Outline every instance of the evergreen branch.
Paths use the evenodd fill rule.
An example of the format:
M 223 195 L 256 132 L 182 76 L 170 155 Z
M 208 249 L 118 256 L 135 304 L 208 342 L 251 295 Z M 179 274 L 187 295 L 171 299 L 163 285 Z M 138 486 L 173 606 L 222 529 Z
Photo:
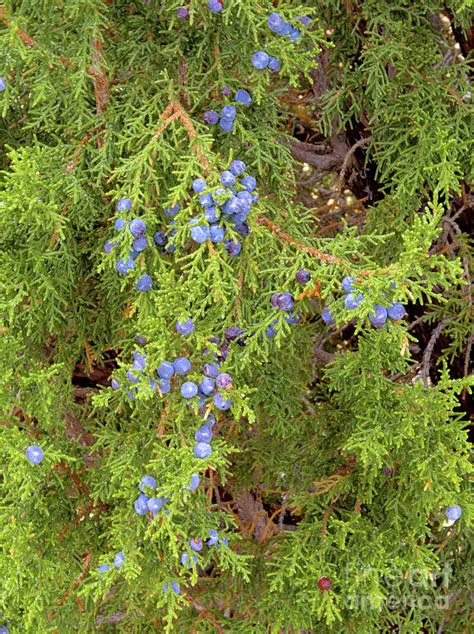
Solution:
M 344 261 L 340 258 L 321 252 L 314 248 L 298 242 L 288 234 L 284 232 L 281 228 L 261 214 L 257 219 L 257 222 L 264 225 L 277 235 L 281 239 L 289 244 L 307 252 L 310 256 L 333 263 L 344 264 Z
M 57 608 L 61 607 L 64 603 L 72 591 L 76 590 L 87 574 L 89 570 L 92 559 L 92 553 L 93 552 L 89 551 L 83 555 L 84 562 L 81 573 L 75 578 L 71 586 L 62 596 L 57 603 Z M 55 616 L 57 610 L 51 612 L 48 617 L 51 621 Z
M 29 36 L 21 30 L 17 30 L 18 35 L 21 39 L 28 47 L 32 47 L 36 45 L 36 40 Z M 6 26 L 10 26 L 13 22 L 7 17 L 7 13 L 6 8 L 0 7 L 0 19 Z

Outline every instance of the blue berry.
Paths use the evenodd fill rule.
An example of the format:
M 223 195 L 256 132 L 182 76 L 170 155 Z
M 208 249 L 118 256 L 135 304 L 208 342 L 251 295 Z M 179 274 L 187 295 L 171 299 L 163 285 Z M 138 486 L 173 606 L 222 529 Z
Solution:
M 116 390 L 120 389 L 120 385 L 119 384 L 115 378 L 112 378 L 111 381 L 111 385 L 112 389 Z
M 235 97 L 235 101 L 242 104 L 246 106 L 250 105 L 252 98 L 250 94 L 247 90 L 243 89 L 240 89 L 236 92 Z
M 235 183 L 236 179 L 234 175 L 228 170 L 225 170 L 225 171 L 221 173 L 220 178 L 221 183 L 225 186 L 228 187 L 232 186 Z
M 266 52 L 260 50 L 253 54 L 252 59 L 252 64 L 256 69 L 261 70 L 267 67 L 270 57 Z
M 130 223 L 129 228 L 132 235 L 136 238 L 140 237 L 144 234 L 146 230 L 146 226 L 145 222 L 141 219 L 133 219 Z
M 210 536 L 207 540 L 208 547 L 209 546 L 214 545 L 218 543 L 218 533 L 214 529 L 210 529 L 209 532 L 209 536 Z
M 212 450 L 211 446 L 207 443 L 203 442 L 198 442 L 194 447 L 194 455 L 198 458 L 203 459 L 207 458 L 212 454 Z
M 197 225 L 190 228 L 190 232 L 192 240 L 198 243 L 203 243 L 207 241 L 210 237 L 209 228 L 204 225 Z
M 206 187 L 206 182 L 203 178 L 198 178 L 193 181 L 192 186 L 193 189 L 195 193 L 201 193 Z
M 212 432 L 210 424 L 203 424 L 195 433 L 195 438 L 198 443 L 209 443 L 212 439 Z
M 192 562 L 187 551 L 185 551 L 184 553 L 183 551 L 181 558 L 181 562 L 183 566 L 188 568 L 192 568 Z M 198 557 L 193 552 L 192 557 L 192 559 L 196 566 L 198 563 Z
M 168 361 L 164 361 L 159 364 L 159 365 L 157 369 L 157 374 L 162 378 L 164 378 L 169 379 L 174 373 L 174 365 Z
M 322 311 L 321 316 L 322 319 L 326 324 L 331 325 L 335 323 L 334 316 L 334 315 L 331 311 L 328 306 L 325 306 Z
M 148 507 L 147 502 L 148 504 L 149 499 L 148 497 L 144 495 L 140 495 L 135 501 L 134 503 L 134 507 L 136 514 L 141 515 L 146 515 L 148 511 Z
M 195 328 L 194 324 L 192 320 L 193 319 L 188 319 L 181 323 L 177 321 L 176 324 L 176 328 L 177 332 L 184 335 L 188 335 L 193 333 Z
M 155 514 L 159 512 L 162 508 L 163 504 L 162 498 L 161 498 L 153 497 L 155 498 L 150 498 L 147 503 L 148 510 Z
M 176 15 L 179 19 L 183 19 L 183 20 L 188 18 L 189 14 L 188 10 L 184 7 L 179 7 L 176 11 Z
M 202 551 L 203 547 L 203 543 L 202 538 L 196 538 L 198 539 L 191 538 L 190 537 L 189 542 L 190 547 L 193 551 L 198 552 Z
M 270 29 L 275 33 L 280 34 L 284 27 L 285 22 L 281 16 L 277 13 L 272 13 L 267 19 L 267 24 Z
M 213 110 L 209 110 L 211 111 L 206 111 L 203 116 L 203 121 L 209 125 L 216 125 L 219 120 L 219 113 Z
M 115 555 L 114 560 L 114 565 L 116 569 L 120 569 L 123 564 L 125 563 L 126 559 L 125 555 L 123 552 L 119 552 Z
M 220 410 L 223 411 L 228 410 L 231 406 L 231 399 L 226 397 L 219 393 L 218 393 L 214 395 L 213 401 L 214 405 Z
M 102 574 L 111 570 L 110 566 L 106 564 L 102 564 L 97 569 L 100 574 Z
M 289 293 L 280 293 L 276 301 L 277 306 L 282 310 L 287 311 L 291 310 L 294 304 L 294 300 L 293 296 Z
M 231 239 L 232 240 L 227 240 L 225 243 L 225 248 L 227 253 L 231 256 L 236 256 L 240 253 L 241 249 L 241 242 L 237 239 L 233 240 Z
M 306 16 L 302 16 L 299 18 L 301 22 L 304 26 L 308 26 L 312 21 L 312 20 L 310 17 Z
M 293 43 L 297 43 L 297 41 L 301 36 L 301 31 L 298 29 L 290 25 L 289 33 L 288 34 Z
M 347 293 L 351 293 L 349 292 L 354 291 L 354 287 L 353 285 L 356 281 L 356 279 L 352 276 L 347 276 L 345 277 L 344 277 L 341 283 L 341 284 L 342 289 Z
M 387 319 L 387 311 L 385 307 L 381 305 L 374 305 L 372 313 L 369 313 L 369 319 L 371 323 L 374 327 L 379 328 L 383 326 Z
M 182 358 L 177 358 L 173 363 L 175 373 L 181 375 L 186 374 L 190 371 L 192 366 L 190 362 L 187 358 L 181 357 Z
M 131 370 L 128 370 L 126 374 L 129 380 L 133 383 L 138 383 L 140 382 L 140 378 L 135 375 Z
M 240 160 L 235 160 L 230 163 L 229 169 L 235 176 L 239 176 L 243 174 L 246 170 L 246 166 L 244 162 Z
M 231 376 L 227 373 L 222 373 L 217 376 L 216 380 L 216 384 L 219 389 L 228 389 L 232 388 L 232 380 Z
M 285 318 L 286 322 L 291 325 L 295 324 L 299 322 L 301 316 L 299 312 L 293 315 L 292 312 L 288 312 L 288 314 Z
M 110 241 L 112 240 L 107 240 L 104 245 L 104 251 L 106 254 L 110 254 L 113 248 L 117 246 L 119 244 L 115 242 Z
M 144 475 L 141 479 L 139 484 L 138 487 L 142 493 L 146 493 L 146 491 L 145 487 L 148 487 L 154 490 L 156 490 L 157 484 L 155 478 L 149 475 Z
M 224 228 L 216 224 L 211 226 L 209 231 L 210 233 L 210 238 L 213 243 L 218 243 L 223 241 L 225 237 L 225 230 Z
M 191 399 L 192 398 L 198 394 L 198 386 L 193 382 L 189 382 L 190 381 L 183 383 L 183 384 L 180 391 L 182 396 L 187 399 Z
M 450 506 L 446 507 L 445 514 L 448 519 L 452 521 L 456 521 L 457 520 L 461 517 L 462 513 L 462 509 L 460 505 L 453 505 L 455 506 Z
M 253 203 L 253 198 L 250 192 L 246 190 L 245 190 L 238 192 L 237 197 L 244 205 L 245 210 L 248 214 Z
M 204 377 L 200 383 L 199 386 L 200 390 L 206 395 L 209 395 L 214 391 L 215 387 L 215 383 L 213 379 L 209 377 Z
M 272 324 L 268 325 L 265 331 L 266 336 L 270 339 L 274 337 L 276 335 L 277 331 L 277 330 L 274 326 L 278 323 L 278 319 L 275 319 Z
M 136 289 L 139 291 L 143 292 L 150 291 L 152 287 L 152 281 L 151 277 L 147 274 L 142 274 L 138 280 L 136 284 Z
M 250 228 L 248 224 L 244 222 L 245 223 L 242 223 L 236 224 L 235 229 L 242 237 L 246 237 L 248 236 L 250 232 Z
M 363 295 L 359 293 L 360 294 L 354 295 L 356 294 L 352 292 L 348 294 L 347 294 L 345 298 L 344 303 L 347 309 L 352 310 L 356 309 L 360 304 L 363 300 Z
M 168 238 L 164 232 L 163 231 L 159 231 L 155 233 L 154 238 L 155 243 L 159 246 L 165 246 L 168 242 Z
M 132 367 L 135 369 L 141 370 L 145 370 L 146 366 L 146 355 L 142 354 L 141 354 L 139 350 L 135 350 L 133 354 L 134 358 L 134 363 Z
M 257 183 L 256 179 L 252 176 L 245 176 L 241 181 L 241 185 L 244 186 L 247 191 L 251 192 L 255 190 Z
M 227 215 L 233 215 L 231 214 L 241 213 L 243 210 L 243 203 L 236 195 L 225 202 L 222 208 L 222 212 Z
M 44 456 L 44 452 L 41 447 L 35 445 L 27 446 L 26 453 L 27 459 L 33 464 L 40 464 L 43 460 Z
M 217 377 L 219 373 L 219 369 L 217 364 L 207 363 L 205 363 L 203 367 L 203 371 L 206 376 L 215 378 L 216 377 Z
M 118 231 L 119 231 L 126 225 L 126 221 L 122 218 L 117 218 L 114 223 L 114 228 Z
M 162 378 L 157 381 L 157 385 L 160 391 L 163 395 L 169 393 L 170 389 L 171 389 L 171 385 L 169 380 L 165 378 Z
M 128 198 L 123 197 L 118 201 L 117 205 L 117 209 L 120 213 L 131 210 L 132 205 L 132 201 Z
M 226 329 L 226 330 L 224 334 L 225 339 L 231 341 L 235 340 L 244 335 L 244 330 L 236 326 L 231 326 Z
M 200 481 L 200 476 L 197 474 L 193 473 L 190 478 L 190 483 L 187 487 L 186 486 L 187 490 L 193 491 L 196 490 L 199 485 Z
M 0 92 L 1 92 L 5 91 L 6 87 L 6 81 L 4 77 L 0 77 Z
M 403 318 L 406 313 L 406 311 L 404 307 L 401 303 L 397 302 L 395 302 L 387 307 L 387 313 L 390 318 L 394 320 L 399 320 Z
M 218 13 L 222 11 L 223 7 L 222 0 L 209 0 L 208 5 L 207 5 L 211 12 L 214 13 Z
M 220 91 L 223 96 L 228 96 L 230 93 L 230 88 L 226 86 L 223 86 Z
M 278 307 L 278 298 L 280 297 L 281 293 L 277 292 L 273 294 L 270 301 L 271 301 L 271 303 L 274 307 Z
M 178 214 L 180 210 L 180 207 L 181 206 L 177 205 L 171 208 L 163 208 L 164 215 L 169 218 L 173 218 Z
M 268 68 L 273 72 L 278 72 L 281 68 L 281 62 L 278 58 L 274 57 L 270 57 L 268 63 Z
M 219 123 L 220 128 L 224 131 L 227 132 L 232 132 L 233 130 L 234 121 L 224 120 L 226 119 L 221 119 Z
M 207 194 L 202 194 L 199 196 L 199 200 L 200 204 L 204 207 L 209 207 L 213 206 L 214 202 L 212 195 L 209 193 L 205 193 Z
M 295 278 L 298 283 L 302 284 L 306 284 L 311 278 L 311 274 L 305 270 L 303 269 L 299 269 L 296 273 Z
M 220 214 L 220 212 L 215 205 L 210 207 L 206 207 L 204 212 L 204 216 L 208 223 L 215 223 L 219 220 Z
M 221 108 L 221 119 L 228 121 L 232 121 L 235 119 L 236 115 L 236 107 L 231 105 L 227 105 Z
M 137 238 L 132 242 L 132 246 L 134 250 L 134 251 L 139 253 L 146 249 L 148 245 L 147 238 L 144 236 L 140 236 L 142 237 Z

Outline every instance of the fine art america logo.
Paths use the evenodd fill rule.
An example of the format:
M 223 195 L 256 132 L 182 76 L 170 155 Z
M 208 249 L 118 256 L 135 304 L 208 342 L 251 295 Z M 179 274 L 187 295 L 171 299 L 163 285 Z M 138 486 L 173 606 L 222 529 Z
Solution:
M 351 567 L 346 568 L 347 584 L 354 586 L 354 581 L 357 585 L 357 590 L 345 596 L 345 605 L 347 609 L 362 611 L 373 609 L 378 610 L 385 606 L 390 610 L 398 610 L 406 608 L 421 610 L 446 610 L 452 602 L 452 598 L 449 588 L 449 580 L 452 568 L 445 564 L 443 568 L 436 570 L 421 570 L 413 567 L 406 569 L 392 567 L 383 574 L 369 565 L 359 564 L 355 569 Z

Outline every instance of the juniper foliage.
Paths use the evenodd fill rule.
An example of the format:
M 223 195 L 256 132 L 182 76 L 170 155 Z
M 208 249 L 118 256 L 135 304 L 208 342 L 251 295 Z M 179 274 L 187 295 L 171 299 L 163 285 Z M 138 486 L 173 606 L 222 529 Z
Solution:
M 0 609 L 10 632 L 123 632 L 460 632 L 469 630 L 470 463 L 465 412 L 469 404 L 472 337 L 472 253 L 468 236 L 472 165 L 469 53 L 473 12 L 469 2 L 362 0 L 276 3 L 281 16 L 302 31 L 295 43 L 272 32 L 265 23 L 275 4 L 267 0 L 224 0 L 221 13 L 212 13 L 204 0 L 189 0 L 187 19 L 176 17 L 179 1 L 6 0 L 0 11 L 1 132 L 0 401 L 1 410 Z M 257 180 L 258 200 L 252 207 L 240 255 L 230 257 L 221 243 L 191 243 L 188 222 L 203 212 L 190 185 L 197 177 L 219 187 L 219 174 L 237 158 Z M 203 365 L 217 355 L 233 381 L 231 410 L 182 398 L 176 376 L 169 394 L 149 382 L 161 362 L 187 356 L 193 365 L 187 380 L 201 381 Z M 127 276 L 117 273 L 116 260 L 129 257 L 133 239 L 128 229 L 114 230 L 117 218 L 146 220 L 148 244 Z M 233 133 L 203 123 L 203 113 L 231 103 L 239 87 L 252 93 L 251 106 L 238 105 Z M 134 513 L 140 478 L 149 473 L 157 479 L 157 494 L 168 499 L 155 518 Z M 202 460 L 193 455 L 194 433 L 208 415 L 216 415 L 211 457 Z M 407 317 L 373 329 L 368 318 L 375 304 L 404 303 Z M 349 274 L 365 298 L 355 310 L 346 309 L 340 283 Z M 294 294 L 296 325 L 270 303 L 275 291 Z M 254 69 L 250 57 L 259 49 L 282 60 L 281 72 Z M 215 529 L 221 541 L 200 551 L 195 565 L 188 539 L 206 538 Z M 136 384 L 127 375 L 137 350 L 146 355 L 146 367 Z M 27 445 L 41 445 L 46 457 L 35 467 L 24 456 Z M 176 248 L 171 252 L 153 245 L 152 236 L 163 229 Z M 221 345 L 230 326 L 241 328 L 225 359 Z M 446 521 L 445 506 L 460 504 L 463 514 L 456 523 Z M 152 291 L 137 292 L 136 283 L 144 272 L 152 277 Z M 194 333 L 178 335 L 174 324 L 192 318 Z M 301 267 L 312 273 L 309 285 L 297 285 L 294 276 Z M 335 326 L 324 324 L 319 317 L 326 303 L 334 315 Z M 132 208 L 120 214 L 115 206 L 121 197 L 131 198 Z M 180 205 L 172 226 L 164 210 Z M 202 480 L 195 492 L 187 488 L 194 473 Z M 317 586 L 323 575 L 333 583 L 327 592 Z M 115 553 L 125 552 L 125 564 L 113 567 Z M 117 243 L 108 255 L 102 250 L 106 239 Z M 189 552 L 190 567 L 181 565 L 182 552 Z

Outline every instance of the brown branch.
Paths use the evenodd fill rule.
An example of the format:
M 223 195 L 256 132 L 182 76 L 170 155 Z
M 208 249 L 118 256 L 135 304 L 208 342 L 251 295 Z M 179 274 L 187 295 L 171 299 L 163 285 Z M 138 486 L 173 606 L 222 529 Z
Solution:
M 17 30 L 18 35 L 21 39 L 27 46 L 32 47 L 36 45 L 36 41 L 21 30 Z M 7 16 L 7 12 L 5 8 L 0 8 L 0 20 L 7 26 L 11 26 L 12 22 Z
M 312 144 L 291 140 L 288 143 L 292 156 L 295 160 L 306 163 L 315 167 L 320 171 L 337 171 L 343 163 L 345 157 L 336 150 L 330 153 L 325 154 L 321 154 L 321 148 Z
M 349 149 L 344 158 L 340 172 L 339 177 L 338 189 L 341 191 L 343 187 L 346 173 L 349 166 L 351 160 L 356 150 L 364 145 L 368 144 L 372 141 L 372 137 L 371 136 L 362 138 L 358 141 Z
M 429 379 L 430 363 L 431 358 L 436 342 L 441 334 L 442 330 L 446 324 L 448 320 L 442 320 L 437 326 L 432 333 L 429 341 L 423 354 L 422 360 L 421 377 L 423 381 L 424 386 L 428 387 L 430 383 Z
M 204 618 L 208 620 L 212 623 L 219 633 L 223 633 L 223 629 L 212 612 L 196 601 L 188 595 L 182 594 L 183 598 L 191 604 L 202 616 Z
M 314 248 L 310 247 L 295 240 L 288 234 L 286 233 L 279 227 L 263 215 L 261 215 L 257 218 L 257 222 L 264 225 L 276 234 L 280 238 L 289 244 L 307 252 L 310 256 L 326 261 L 334 263 L 344 264 L 344 261 L 340 258 L 321 252 Z
M 62 596 L 57 603 L 58 608 L 62 606 L 72 591 L 74 591 L 80 584 L 88 573 L 92 559 L 92 552 L 89 551 L 82 556 L 84 560 L 82 570 L 80 574 L 76 577 L 71 586 Z M 51 620 L 56 615 L 56 610 L 49 613 L 47 617 Z

